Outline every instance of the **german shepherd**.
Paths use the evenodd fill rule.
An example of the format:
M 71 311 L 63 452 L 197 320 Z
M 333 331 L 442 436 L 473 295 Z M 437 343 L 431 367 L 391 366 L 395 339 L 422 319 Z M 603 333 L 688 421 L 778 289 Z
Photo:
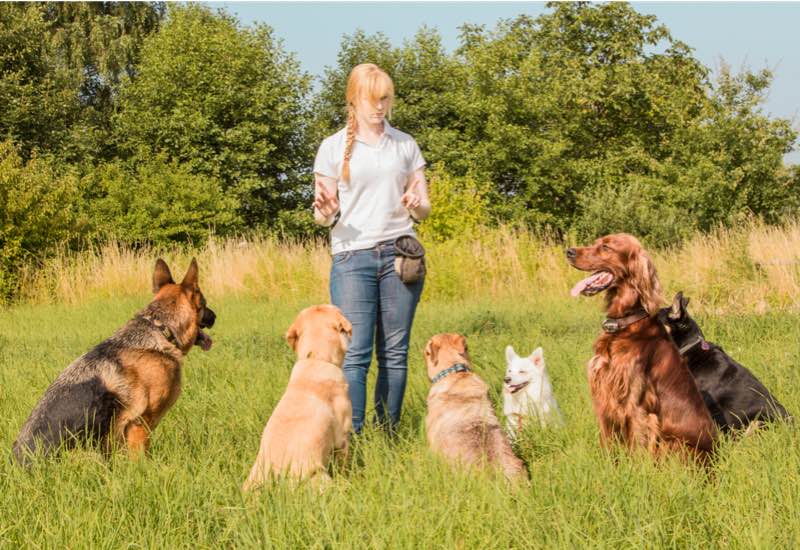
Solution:
M 70 364 L 49 387 L 30 415 L 13 446 L 14 455 L 23 466 L 29 466 L 32 455 L 50 455 L 62 446 L 71 447 L 80 442 L 103 443 L 106 456 L 114 444 L 125 446 L 134 458 L 148 450 L 150 434 L 181 393 L 181 361 L 194 345 L 199 345 L 205 352 L 212 346 L 212 339 L 201 329 L 212 327 L 216 317 L 199 288 L 197 261 L 193 259 L 182 282 L 176 285 L 166 263 L 158 258 L 153 277 L 154 300 L 113 335 Z

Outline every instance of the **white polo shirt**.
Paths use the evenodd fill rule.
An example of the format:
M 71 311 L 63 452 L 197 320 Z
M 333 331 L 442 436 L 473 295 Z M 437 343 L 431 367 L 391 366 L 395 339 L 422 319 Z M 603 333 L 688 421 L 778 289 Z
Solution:
M 339 220 L 331 231 L 332 253 L 370 248 L 381 242 L 403 235 L 415 235 L 408 210 L 400 203 L 409 175 L 426 164 L 416 141 L 411 136 L 392 127 L 384 119 L 384 132 L 376 146 L 372 146 L 355 138 L 350 163 L 350 182 L 338 182 L 338 193 L 341 215 Z M 320 145 L 314 164 L 314 173 L 336 179 L 340 178 L 346 142 L 346 127 L 327 138 Z

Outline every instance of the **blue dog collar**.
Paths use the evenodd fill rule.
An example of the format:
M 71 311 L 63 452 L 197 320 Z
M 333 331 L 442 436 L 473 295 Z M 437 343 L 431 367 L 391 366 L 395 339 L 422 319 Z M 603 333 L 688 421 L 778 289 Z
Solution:
M 432 385 L 451 374 L 459 372 L 469 372 L 470 370 L 464 363 L 458 363 L 442 371 L 430 380 Z

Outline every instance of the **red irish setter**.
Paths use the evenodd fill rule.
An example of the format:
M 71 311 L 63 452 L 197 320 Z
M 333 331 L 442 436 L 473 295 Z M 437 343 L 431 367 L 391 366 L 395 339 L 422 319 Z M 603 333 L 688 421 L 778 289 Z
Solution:
M 588 376 L 593 404 L 600 428 L 601 442 L 604 446 L 616 439 L 631 448 L 643 447 L 656 457 L 666 451 L 689 452 L 704 462 L 711 451 L 717 434 L 715 426 L 687 366 L 656 317 L 662 301 L 660 285 L 652 262 L 636 238 L 627 234 L 615 234 L 599 238 L 591 246 L 567 249 L 567 259 L 574 268 L 594 273 L 576 285 L 571 294 L 593 295 L 606 290 L 607 319 L 594 345 L 594 356 L 588 364 Z

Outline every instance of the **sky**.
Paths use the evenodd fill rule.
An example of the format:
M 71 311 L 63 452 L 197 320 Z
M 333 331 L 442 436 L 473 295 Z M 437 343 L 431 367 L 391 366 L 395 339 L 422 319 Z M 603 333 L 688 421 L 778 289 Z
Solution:
M 246 25 L 261 22 L 268 24 L 283 41 L 286 50 L 295 53 L 304 70 L 317 77 L 322 76 L 325 67 L 335 65 L 342 36 L 361 29 L 370 34 L 381 32 L 397 47 L 424 25 L 438 29 L 445 47 L 450 52 L 458 45 L 458 27 L 464 23 L 478 23 L 492 29 L 498 20 L 524 14 L 535 16 L 547 11 L 543 2 L 416 2 L 208 2 L 212 8 L 223 8 Z M 743 68 L 754 70 L 769 68 L 775 76 L 763 109 L 768 115 L 791 119 L 793 127 L 800 131 L 800 2 L 632 2 L 637 12 L 656 15 L 659 22 L 666 25 L 674 38 L 684 42 L 694 49 L 694 56 L 711 69 L 717 69 L 723 61 L 736 70 Z M 800 150 L 785 156 L 787 162 L 800 164 Z

